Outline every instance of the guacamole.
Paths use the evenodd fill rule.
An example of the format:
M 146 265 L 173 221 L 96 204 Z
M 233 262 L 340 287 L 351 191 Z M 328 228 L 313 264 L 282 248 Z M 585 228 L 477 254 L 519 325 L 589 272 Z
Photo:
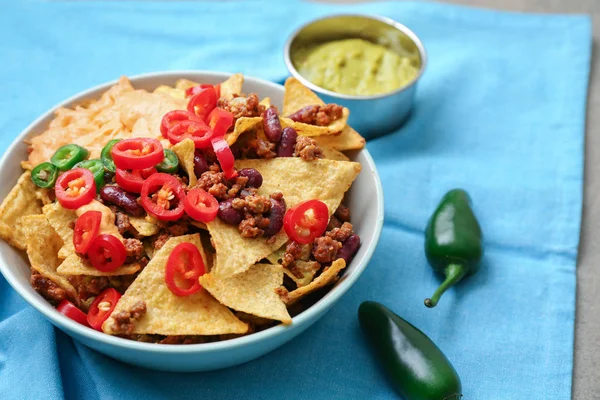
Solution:
M 400 54 L 385 47 L 362 39 L 343 39 L 334 41 L 316 44 L 300 48 L 292 55 L 292 61 L 299 73 L 313 84 L 334 92 L 352 95 L 375 95 L 393 91 L 406 85 L 416 77 L 420 68 L 420 58 L 418 52 L 414 54 L 407 52 Z

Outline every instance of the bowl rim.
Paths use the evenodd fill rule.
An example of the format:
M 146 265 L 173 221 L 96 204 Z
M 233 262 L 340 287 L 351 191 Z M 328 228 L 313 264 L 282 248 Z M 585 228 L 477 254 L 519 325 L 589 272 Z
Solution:
M 62 315 L 44 299 L 35 296 L 18 282 L 16 275 L 5 262 L 0 262 L 0 271 L 12 288 L 30 305 L 42 314 L 55 325 L 68 331 L 73 331 L 79 336 L 108 345 L 151 353 L 196 353 L 205 353 L 227 349 L 237 348 L 269 339 L 289 329 L 298 328 L 336 303 L 356 281 L 366 268 L 380 239 L 383 223 L 383 192 L 379 175 L 368 149 L 364 148 L 361 151 L 370 167 L 377 191 L 376 196 L 377 208 L 382 211 L 375 222 L 374 239 L 367 249 L 364 259 L 353 274 L 346 276 L 322 298 L 310 307 L 292 319 L 292 324 L 288 325 L 279 324 L 259 332 L 236 338 L 215 342 L 175 346 L 166 344 L 140 342 L 102 333 L 84 326 Z M 57 108 L 69 105 L 89 97 L 91 93 L 107 89 L 119 81 L 113 80 L 82 91 L 57 104 L 38 117 L 16 136 L 0 159 L 0 168 L 4 168 L 9 157 L 38 124 L 52 115 Z M 180 70 L 176 71 L 165 71 L 140 74 L 128 77 L 135 86 L 136 81 L 154 79 L 168 79 L 173 77 L 210 75 L 225 79 L 233 74 L 227 72 L 204 70 Z M 277 90 L 284 90 L 282 85 L 250 76 L 244 76 L 245 80 Z
M 419 81 L 427 66 L 427 53 L 423 44 L 419 37 L 408 27 L 390 18 L 374 14 L 345 13 L 333 14 L 314 19 L 304 24 L 290 34 L 284 45 L 284 60 L 289 72 L 306 86 L 317 93 L 337 98 L 349 100 L 374 100 L 389 97 L 407 91 Z M 344 17 L 359 17 L 376 21 L 382 22 L 394 28 L 408 36 L 413 42 L 420 53 L 421 61 L 419 72 L 410 82 L 393 91 L 374 95 L 351 95 L 334 92 L 321 87 L 311 82 L 299 73 L 291 60 L 290 52 L 292 43 L 301 31 L 314 24 L 321 21 Z

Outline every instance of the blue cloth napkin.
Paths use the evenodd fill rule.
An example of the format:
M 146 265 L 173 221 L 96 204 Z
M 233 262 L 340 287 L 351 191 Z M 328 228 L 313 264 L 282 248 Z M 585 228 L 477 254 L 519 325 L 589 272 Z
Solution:
M 571 391 L 577 252 L 581 212 L 585 107 L 591 47 L 591 25 L 588 17 L 514 14 L 437 4 L 392 2 L 342 6 L 295 2 L 225 2 L 221 3 L 161 2 L 24 2 L 4 4 L 0 17 L 0 147 L 2 151 L 29 122 L 57 102 L 91 86 L 125 75 L 161 70 L 198 69 L 233 71 L 278 81 L 288 75 L 282 59 L 282 44 L 293 29 L 310 19 L 330 13 L 353 12 L 385 15 L 406 24 L 421 37 L 429 54 L 429 66 L 419 86 L 415 111 L 409 122 L 399 131 L 368 143 L 384 183 L 386 220 L 380 244 L 366 272 L 346 296 L 320 321 L 301 336 L 267 356 L 241 366 L 216 372 L 189 374 L 161 373 L 124 365 L 74 342 L 24 303 L 0 276 L 0 386 L 2 399 L 265 399 L 340 398 L 390 399 L 396 397 L 364 344 L 356 318 L 358 305 L 365 300 L 381 301 L 428 334 L 452 361 L 462 378 L 465 399 L 540 400 L 569 398 Z M 441 281 L 427 265 L 423 252 L 423 230 L 428 217 L 446 190 L 461 186 L 470 192 L 487 241 L 482 271 L 450 290 L 435 309 L 426 309 L 422 303 Z

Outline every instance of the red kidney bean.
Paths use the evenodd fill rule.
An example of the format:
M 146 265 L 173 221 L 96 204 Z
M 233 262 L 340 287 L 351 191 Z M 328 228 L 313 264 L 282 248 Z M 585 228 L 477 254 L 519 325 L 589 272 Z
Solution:
M 277 143 L 281 140 L 282 133 L 282 129 L 277 112 L 273 107 L 269 107 L 271 108 L 266 109 L 263 115 L 263 126 L 265 134 L 270 142 Z
M 233 199 L 228 199 L 219 203 L 219 209 L 217 215 L 222 221 L 228 224 L 235 225 L 239 224 L 243 220 L 243 215 L 242 211 L 234 209 L 232 206 Z
M 245 168 L 238 171 L 238 174 L 241 176 L 247 177 L 248 181 L 246 185 L 248 187 L 260 188 L 263 182 L 263 180 L 262 176 L 259 171 L 253 168 Z
M 347 266 L 351 262 L 359 248 L 361 244 L 359 235 L 353 234 L 344 241 L 342 247 L 337 254 L 337 259 L 342 258 L 344 259 Z
M 297 138 L 297 133 L 294 128 L 290 127 L 286 127 L 283 131 L 282 136 L 277 148 L 277 157 L 292 157 L 294 152 L 295 147 Z
M 124 210 L 128 214 L 139 217 L 145 215 L 145 211 L 137 202 L 136 196 L 126 192 L 118 186 L 106 185 L 100 191 L 100 198 L 106 203 L 112 204 Z
M 204 172 L 209 171 L 209 167 L 206 161 L 204 156 L 201 152 L 197 151 L 194 154 L 194 173 L 198 179 Z
M 269 218 L 269 224 L 264 231 L 264 236 L 268 237 L 272 236 L 276 234 L 282 229 L 283 225 L 284 218 L 286 211 L 286 204 L 284 199 L 276 200 L 272 198 L 270 200 L 271 204 L 271 208 L 268 216 Z

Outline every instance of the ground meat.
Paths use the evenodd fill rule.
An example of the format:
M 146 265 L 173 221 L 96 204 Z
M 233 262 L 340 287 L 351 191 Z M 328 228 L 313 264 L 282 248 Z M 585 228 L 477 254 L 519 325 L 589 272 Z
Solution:
M 115 217 L 116 215 L 115 224 L 116 225 L 120 234 L 122 235 L 131 230 L 132 226 L 129 219 L 128 215 L 120 211 L 115 211 Z
M 127 238 L 123 240 L 126 249 L 128 261 L 126 262 L 132 262 L 140 258 L 145 254 L 143 245 L 141 241 L 137 239 L 127 239 Z
M 256 93 L 252 93 L 246 97 L 238 96 L 234 94 L 234 98 L 227 100 L 221 97 L 217 102 L 217 107 L 221 108 L 232 113 L 235 120 L 241 117 L 260 117 L 265 110 L 265 105 L 260 105 L 260 101 Z
M 36 291 L 52 304 L 56 305 L 62 301 L 66 296 L 65 290 L 61 288 L 49 279 L 44 277 L 36 272 L 32 271 L 32 274 L 30 278 L 30 282 L 34 290 Z
M 226 184 L 227 182 L 223 173 L 215 171 L 214 165 L 211 165 L 210 170 L 203 173 L 199 178 L 195 186 L 209 193 L 219 200 L 226 200 L 228 197 L 228 188 Z
M 251 154 L 255 154 L 256 158 L 271 159 L 276 157 L 276 153 L 275 150 L 276 144 L 271 142 L 256 138 L 249 141 L 248 143 L 250 152 L 245 156 L 252 159 Z
M 294 156 L 299 157 L 306 161 L 311 161 L 323 157 L 322 150 L 314 139 L 304 136 L 298 136 L 297 141 L 295 147 Z
M 282 257 L 282 266 L 287 267 L 292 264 L 297 259 L 301 257 L 303 245 L 298 243 L 292 240 L 286 247 L 286 251 Z
M 264 214 L 270 210 L 271 203 L 269 197 L 264 196 L 260 195 L 251 195 L 244 198 L 244 200 L 247 212 L 258 214 Z
M 237 196 L 246 186 L 248 181 L 248 177 L 243 176 L 239 176 L 237 177 L 236 177 L 234 182 L 235 182 L 227 192 L 228 199 L 229 198 L 233 198 Z
M 330 124 L 334 121 L 341 118 L 343 114 L 343 107 L 336 104 L 327 104 L 322 106 L 316 105 L 307 106 L 289 116 L 293 121 L 320 126 L 326 126 Z
M 153 243 L 153 248 L 156 250 L 160 250 L 172 235 L 171 235 L 167 233 L 160 233 L 156 238 Z
M 145 314 L 147 310 L 146 307 L 146 303 L 143 301 L 139 301 L 134 304 L 130 310 L 126 311 L 121 311 L 117 313 L 113 316 L 114 321 L 112 327 L 113 331 L 116 333 L 131 335 L 135 326 L 135 322 Z
M 339 228 L 335 228 L 328 232 L 327 231 L 325 235 L 339 242 L 343 242 L 350 236 L 354 233 L 352 224 L 348 222 L 344 222 Z
M 238 226 L 238 230 L 239 230 L 242 237 L 252 238 L 257 237 L 264 234 L 264 230 L 269 224 L 269 218 L 266 218 L 261 215 L 257 215 L 253 216 L 250 214 L 246 214 L 245 220 L 242 220 Z
M 75 288 L 77 290 L 79 298 L 84 301 L 90 298 L 99 294 L 105 289 L 109 287 L 110 282 L 108 277 L 75 275 L 69 277 L 68 280 Z
M 342 204 L 340 204 L 336 210 L 334 214 L 339 220 L 345 222 L 349 222 L 350 220 L 350 208 L 347 207 Z
M 183 235 L 187 233 L 189 229 L 189 225 L 187 220 L 182 219 L 177 222 L 172 223 L 165 226 L 164 228 L 167 233 L 173 236 L 179 236 Z
M 335 240 L 328 236 L 318 237 L 314 242 L 314 246 L 312 250 L 312 254 L 317 261 L 321 263 L 329 263 L 333 261 L 338 251 L 342 248 L 342 243 Z

